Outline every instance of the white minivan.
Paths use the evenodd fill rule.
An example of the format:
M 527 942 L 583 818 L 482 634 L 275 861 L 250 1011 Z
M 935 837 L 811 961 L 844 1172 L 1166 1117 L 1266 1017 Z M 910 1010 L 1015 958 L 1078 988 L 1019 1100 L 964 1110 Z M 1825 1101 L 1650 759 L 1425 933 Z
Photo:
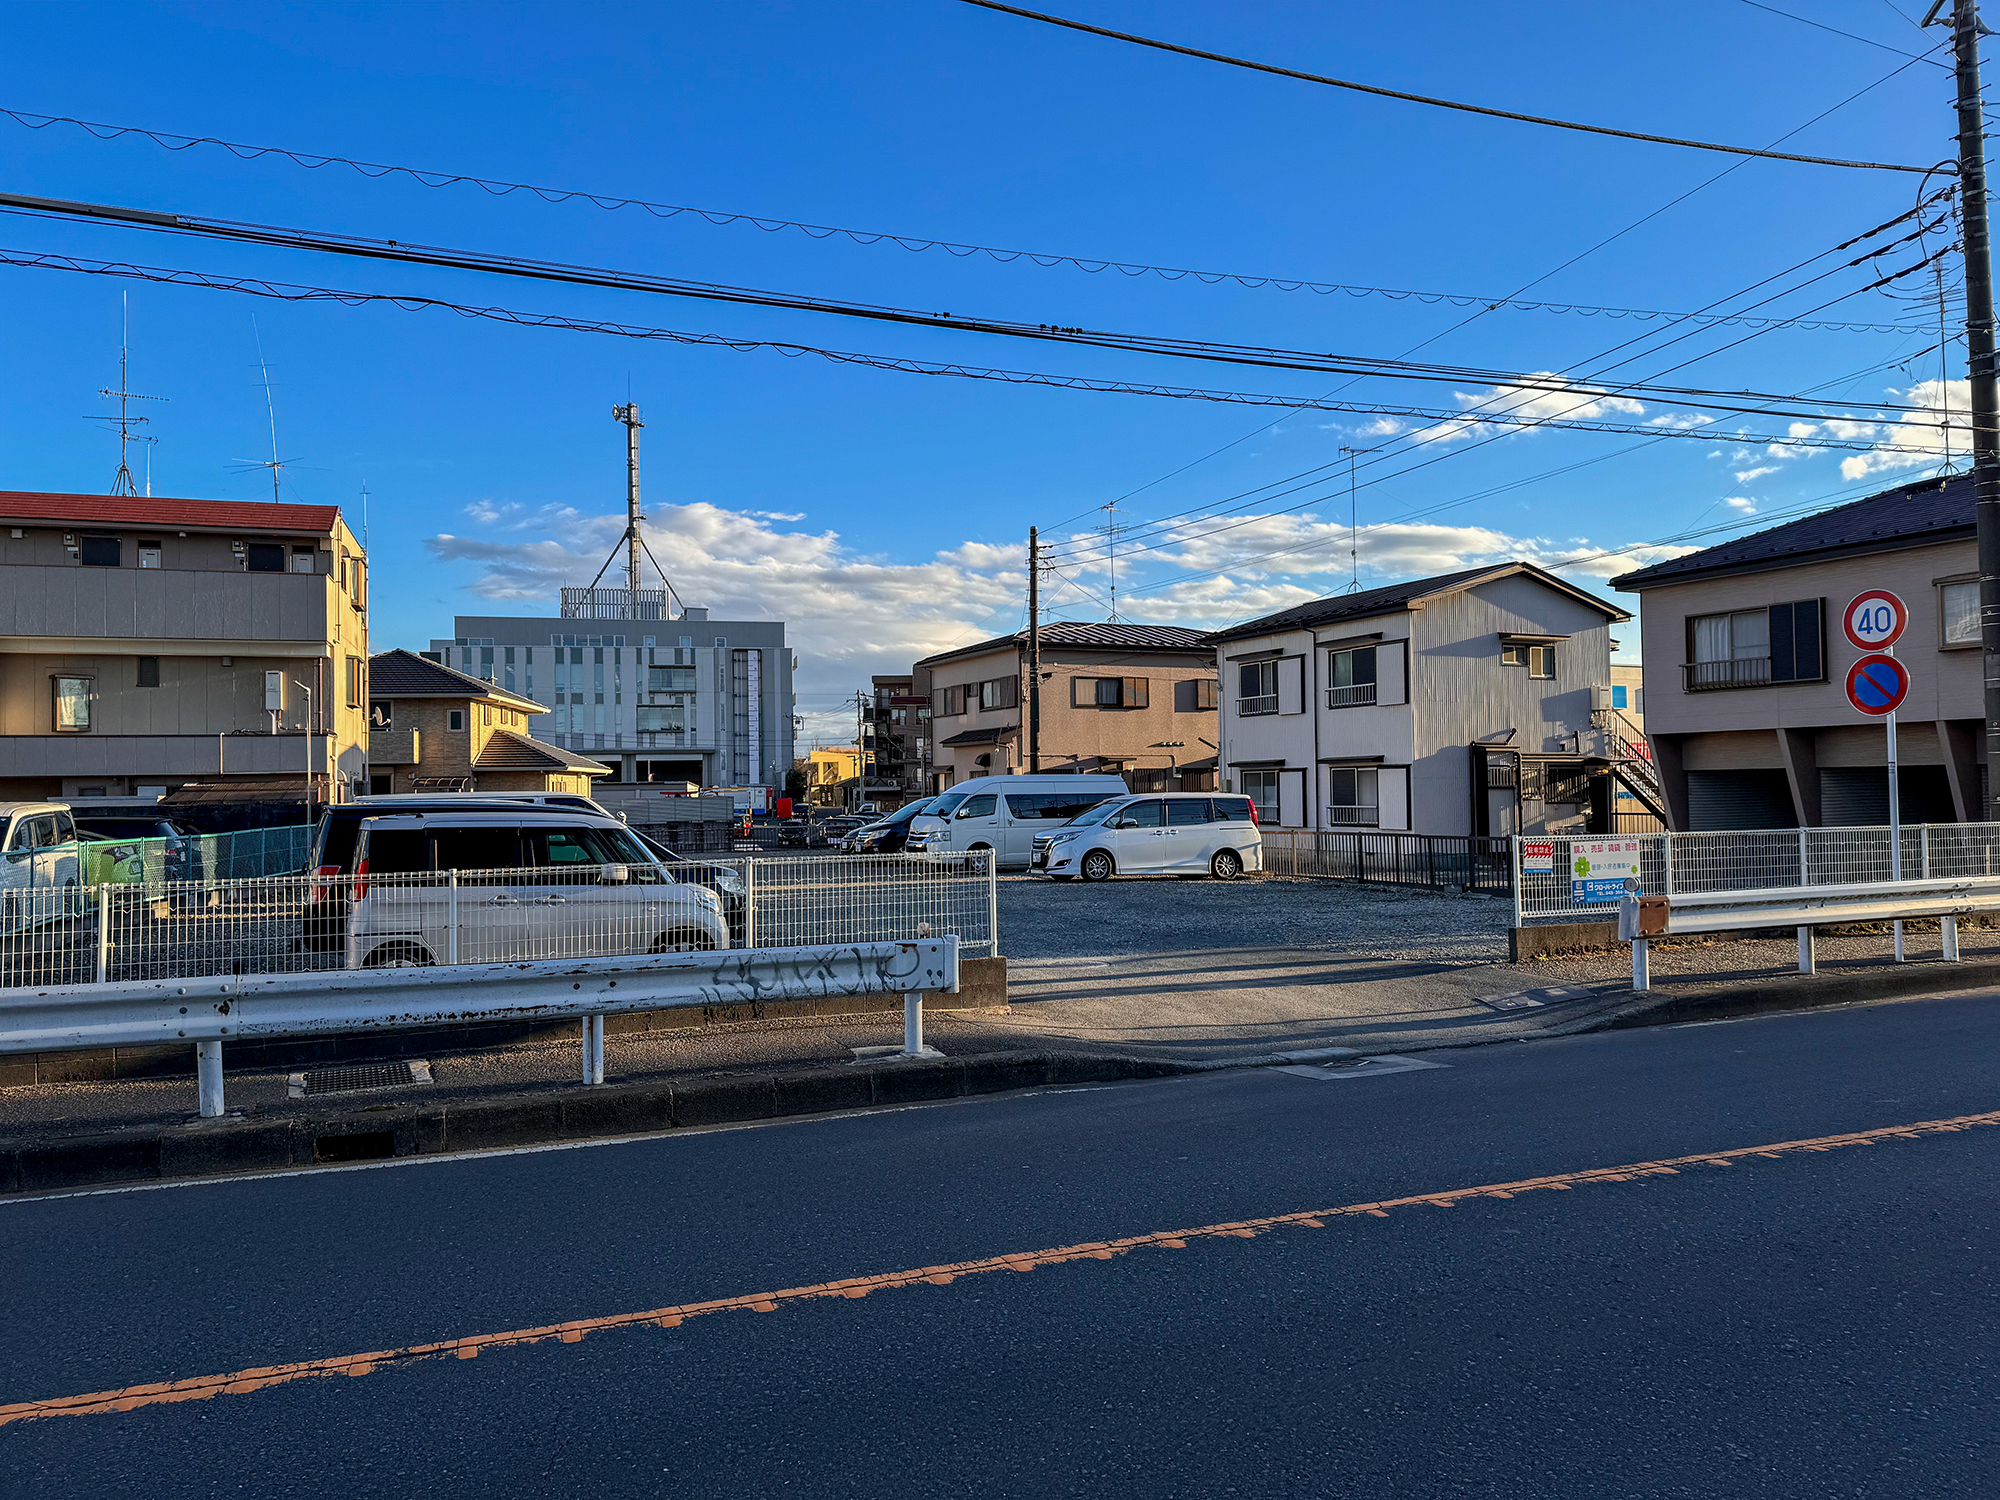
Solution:
M 974 778 L 947 789 L 930 811 L 912 820 L 906 852 L 933 856 L 975 853 L 992 848 L 1000 868 L 1026 868 L 1030 864 L 1036 835 L 1073 819 L 1105 801 L 1129 795 L 1124 778 L 1111 774 L 1024 775 Z
M 0 802 L 0 933 L 17 933 L 77 914 L 81 909 L 81 872 L 78 838 L 71 809 L 65 804 L 40 802 Z
M 1066 826 L 1035 838 L 1032 868 L 1056 880 L 1104 881 L 1115 875 L 1209 875 L 1225 881 L 1262 867 L 1261 835 L 1252 802 L 1246 795 L 1168 793 L 1129 796 L 1090 810 Z

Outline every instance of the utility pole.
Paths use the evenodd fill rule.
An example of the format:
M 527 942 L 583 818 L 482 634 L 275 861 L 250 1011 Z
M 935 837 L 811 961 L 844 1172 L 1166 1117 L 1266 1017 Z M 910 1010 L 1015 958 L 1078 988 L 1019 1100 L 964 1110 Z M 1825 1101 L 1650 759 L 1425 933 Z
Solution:
M 628 556 L 628 585 L 633 611 L 637 610 L 641 578 L 641 524 L 639 462 L 639 431 L 643 426 L 637 405 L 629 402 L 614 408 L 614 417 L 628 428 L 627 481 L 627 499 L 628 523 L 625 537 Z
M 1978 562 L 1980 574 L 1986 737 L 1990 757 L 2000 745 L 2000 430 L 1996 429 L 1995 338 L 1980 70 L 1978 46 L 1981 29 L 1975 0 L 1954 0 L 1951 19 L 1956 67 L 1960 205 L 1966 300 L 1966 332 L 1970 394 Z M 1985 818 L 2000 819 L 2000 773 L 1993 776 Z M 1934 6 L 1924 23 L 1934 22 L 1939 6 Z
M 1039 774 L 1041 770 L 1040 732 L 1041 722 L 1040 626 L 1039 617 L 1039 551 L 1038 528 L 1030 527 L 1028 547 L 1028 631 L 1027 652 L 1028 674 L 1028 769 L 1031 774 Z

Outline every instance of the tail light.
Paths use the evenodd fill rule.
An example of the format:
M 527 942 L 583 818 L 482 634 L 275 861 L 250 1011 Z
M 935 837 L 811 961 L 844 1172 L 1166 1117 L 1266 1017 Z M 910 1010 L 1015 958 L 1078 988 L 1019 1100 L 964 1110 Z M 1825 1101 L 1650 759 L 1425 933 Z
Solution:
M 1254 827 L 1260 823 L 1256 804 L 1253 799 L 1249 804 L 1250 816 L 1250 820 Z
M 357 904 L 365 897 L 368 887 L 367 876 L 369 868 L 369 863 L 365 855 L 358 863 L 352 888 L 352 900 Z
M 325 864 L 316 868 L 313 895 L 314 902 L 323 902 L 329 900 L 341 871 L 338 865 Z

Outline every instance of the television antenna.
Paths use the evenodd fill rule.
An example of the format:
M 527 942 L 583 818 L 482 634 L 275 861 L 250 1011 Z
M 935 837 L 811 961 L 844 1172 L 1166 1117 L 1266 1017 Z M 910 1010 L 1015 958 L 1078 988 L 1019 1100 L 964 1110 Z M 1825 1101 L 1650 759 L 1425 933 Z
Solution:
M 1107 623 L 1119 623 L 1117 607 L 1116 558 L 1115 551 L 1119 534 L 1122 529 L 1116 519 L 1117 505 L 1114 500 L 1101 507 L 1106 515 L 1106 523 L 1101 529 L 1104 536 L 1109 580 L 1108 607 Z
M 120 378 L 116 389 L 99 388 L 100 397 L 115 398 L 119 401 L 118 416 L 93 416 L 86 419 L 105 423 L 116 428 L 120 438 L 120 461 L 110 493 L 114 495 L 134 495 L 138 493 L 129 464 L 129 446 L 131 442 L 157 443 L 158 439 L 144 434 L 134 434 L 132 428 L 149 424 L 148 417 L 131 415 L 129 402 L 150 400 L 161 401 L 171 399 L 133 392 L 129 388 L 128 371 L 129 349 L 129 293 L 121 293 L 121 310 Z M 150 496 L 150 453 L 147 464 L 147 492 Z
M 257 466 L 269 470 L 273 491 L 273 504 L 281 501 L 280 486 L 282 469 L 296 461 L 279 458 L 278 443 L 275 422 L 275 408 L 268 366 L 261 343 L 261 334 L 253 313 L 253 336 L 256 340 L 259 358 L 258 362 L 267 405 L 272 457 L 268 460 L 234 460 L 240 466 L 235 472 L 248 472 Z
M 1361 588 L 1358 579 L 1358 504 L 1355 473 L 1355 458 L 1361 451 L 1369 451 L 1342 444 L 1339 451 L 1349 456 L 1350 506 L 1350 555 L 1351 581 L 1345 592 L 1350 594 L 1359 592 Z

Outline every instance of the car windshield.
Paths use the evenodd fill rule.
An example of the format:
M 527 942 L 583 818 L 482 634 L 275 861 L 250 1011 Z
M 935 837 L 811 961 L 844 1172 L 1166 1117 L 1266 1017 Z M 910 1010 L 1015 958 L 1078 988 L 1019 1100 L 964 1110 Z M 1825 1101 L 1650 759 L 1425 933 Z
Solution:
M 1093 808 L 1070 822 L 1069 827 L 1084 826 L 1100 824 L 1115 811 L 1130 804 L 1125 799 L 1115 799 Z
M 927 800 L 910 804 L 886 816 L 882 821 L 885 825 L 900 826 L 906 823 L 924 811 L 929 805 Z
M 929 815 L 948 819 L 971 793 L 965 792 L 947 794 L 939 798 L 931 808 Z

